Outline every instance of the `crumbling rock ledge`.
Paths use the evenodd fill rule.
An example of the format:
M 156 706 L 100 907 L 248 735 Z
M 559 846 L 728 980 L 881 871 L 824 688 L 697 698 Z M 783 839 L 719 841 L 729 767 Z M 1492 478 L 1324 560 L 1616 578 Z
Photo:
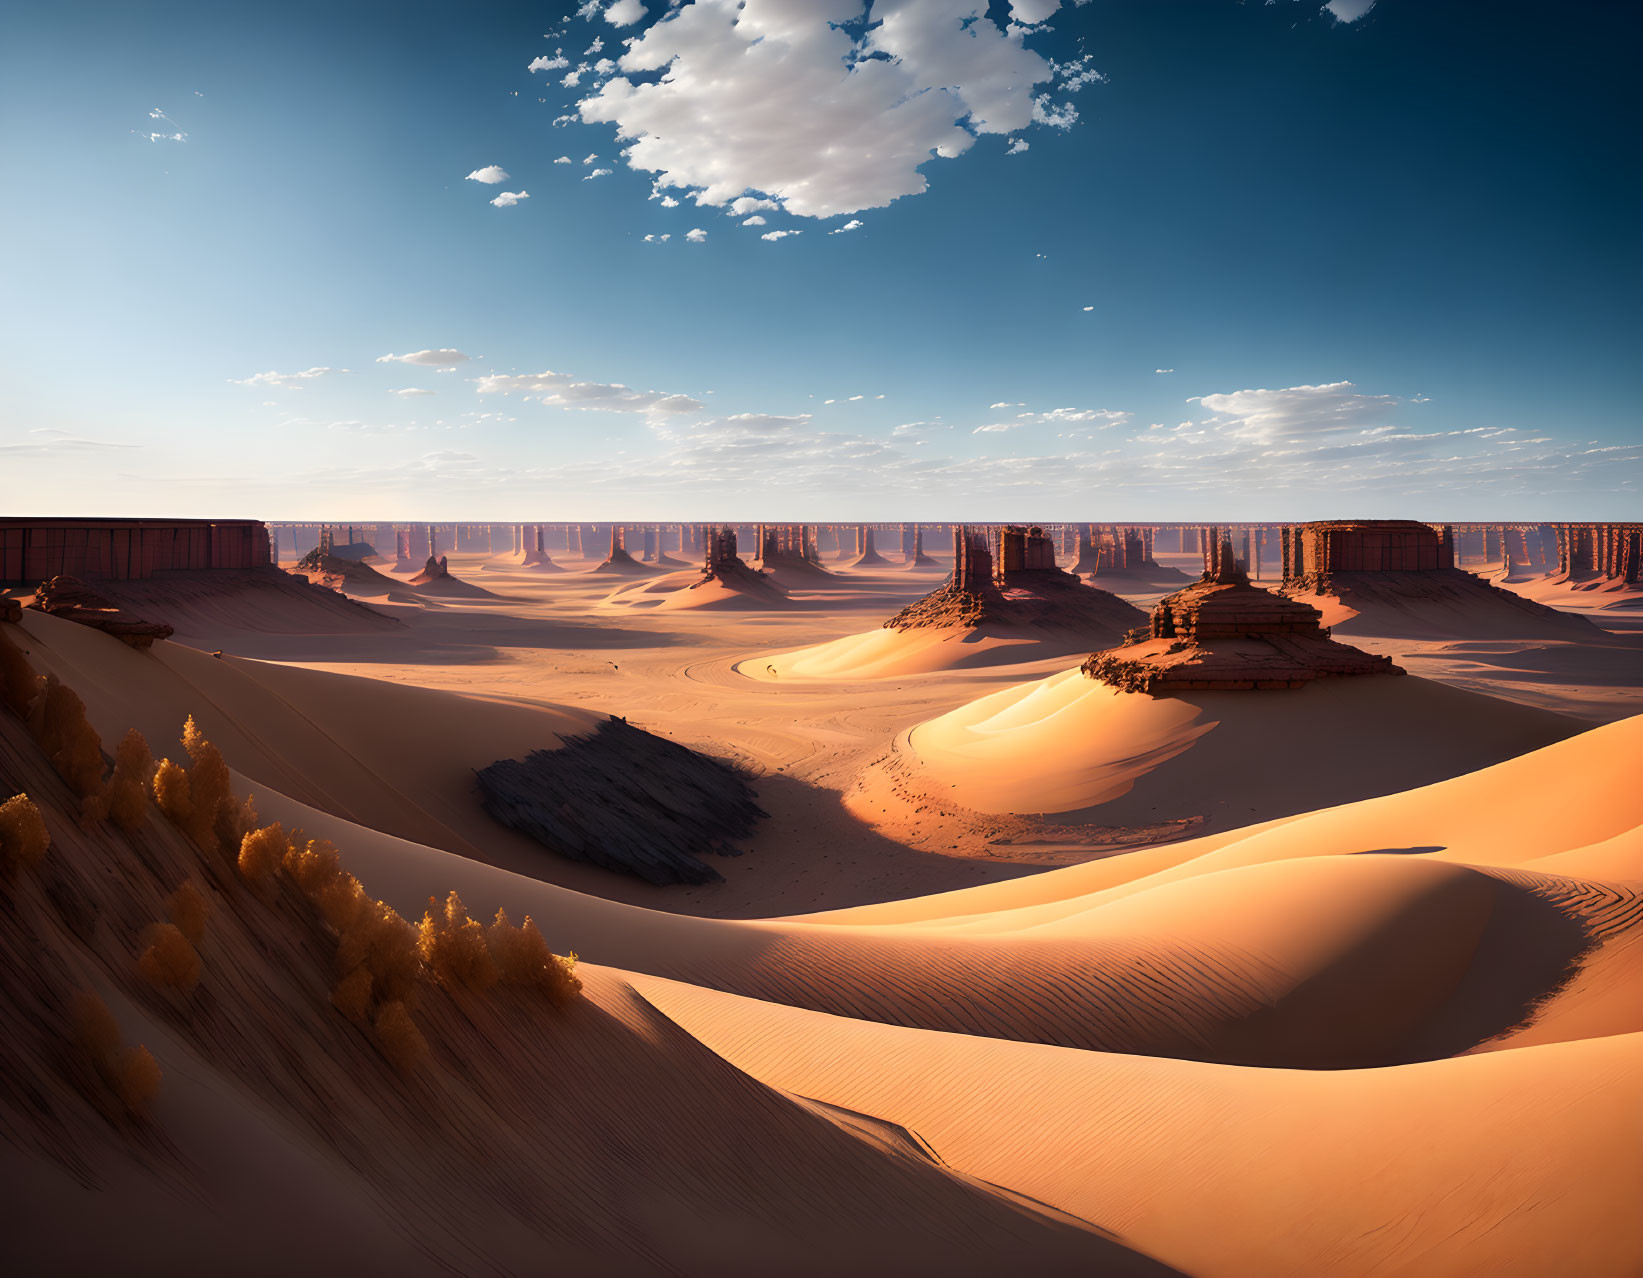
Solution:
M 40 583 L 33 600 L 28 606 L 56 617 L 100 630 L 137 649 L 148 649 L 156 639 L 167 639 L 175 632 L 170 625 L 147 621 L 125 610 L 93 591 L 82 581 L 72 576 L 58 575 Z

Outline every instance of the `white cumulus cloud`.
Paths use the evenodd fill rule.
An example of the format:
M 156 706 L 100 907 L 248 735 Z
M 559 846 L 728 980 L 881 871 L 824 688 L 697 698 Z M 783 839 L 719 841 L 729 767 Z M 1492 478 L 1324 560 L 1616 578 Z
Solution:
M 504 191 L 489 202 L 493 205 L 499 207 L 511 207 L 529 198 L 529 193 L 525 191 L 515 192 L 508 192 Z
M 1322 12 L 1328 12 L 1338 23 L 1349 24 L 1355 22 L 1367 15 L 1375 6 L 1376 0 L 1330 0 L 1322 6 Z
M 707 237 L 707 232 L 700 228 L 693 228 L 687 232 L 686 237 L 687 241 L 694 243 L 704 243 Z
M 933 155 L 950 159 L 963 154 L 981 134 L 1013 134 L 1036 122 L 1065 128 L 1077 114 L 1043 90 L 1055 84 L 1056 66 L 1023 43 L 1030 32 L 1015 23 L 1001 28 L 975 0 L 738 0 L 694 0 L 630 41 L 616 75 L 578 105 L 584 122 L 614 124 L 631 167 L 654 174 L 663 185 L 691 190 L 702 205 L 722 206 L 754 193 L 771 199 L 796 216 L 824 217 L 878 207 L 927 188 L 921 168 Z M 1023 2 L 1022 11 L 1048 14 L 1047 0 Z
M 507 180 L 510 175 L 499 165 L 489 165 L 469 173 L 466 179 L 488 184 L 498 184 Z

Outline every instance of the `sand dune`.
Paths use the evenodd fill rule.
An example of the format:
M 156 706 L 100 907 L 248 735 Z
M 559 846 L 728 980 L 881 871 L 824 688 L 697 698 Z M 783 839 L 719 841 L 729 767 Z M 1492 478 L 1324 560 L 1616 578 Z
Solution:
M 751 1075 L 790 1092 L 884 1117 L 918 1133 L 948 1165 L 1109 1228 L 1183 1272 L 1214 1278 L 1312 1278 L 1325 1273 L 1534 1278 L 1560 1273 L 1616 1278 L 1634 1273 L 1643 1233 L 1630 1204 L 1643 1180 L 1643 1147 L 1614 1116 L 1643 1106 L 1642 1036 L 1630 1035 L 1388 1069 L 1309 1074 L 1119 1056 L 875 1025 L 639 978 L 639 992 L 683 1027 Z
M 1586 618 L 1549 607 L 1507 587 L 1495 587 L 1473 574 L 1453 570 L 1442 573 L 1340 574 L 1340 581 L 1353 580 L 1330 594 L 1292 593 L 1291 597 L 1318 609 L 1325 624 L 1339 637 L 1374 636 L 1410 639 L 1559 639 L 1596 644 L 1612 643 L 1612 638 Z
M 35 662 L 78 684 L 106 737 L 135 722 L 163 741 L 186 702 L 251 775 L 260 812 L 336 840 L 350 869 L 407 915 L 454 887 L 481 918 L 501 904 L 589 962 L 584 999 L 564 1015 L 433 987 L 417 1006 L 437 1067 L 407 1086 L 329 1005 L 311 934 L 243 893 L 160 822 L 138 857 L 108 828 L 69 821 L 65 793 L 9 717 L 0 722 L 0 763 L 52 811 L 54 879 L 28 884 L 5 946 L 74 956 L 60 981 L 91 980 L 106 991 L 128 1036 L 151 1044 L 171 1081 L 155 1114 L 184 1171 L 125 1165 L 70 1098 L 58 1097 L 95 1186 L 134 1186 L 128 1233 L 77 1236 L 76 1261 L 143 1269 L 221 1262 L 233 1230 L 177 1228 L 203 1201 L 219 1221 L 251 1224 L 240 1178 L 202 1179 L 236 1140 L 306 1188 L 289 1199 L 289 1229 L 263 1249 L 271 1272 L 291 1267 L 336 1208 L 410 1272 L 465 1263 L 480 1246 L 500 1272 L 529 1270 L 546 1250 L 578 1272 L 788 1273 L 1057 1272 L 1283 1275 L 1631 1273 L 1643 1239 L 1627 1211 L 1643 1179 L 1643 1155 L 1621 1115 L 1643 1102 L 1643 1017 L 1633 996 L 1643 963 L 1643 792 L 1634 784 L 1643 717 L 1595 729 L 1439 783 L 1005 882 L 807 917 L 737 921 L 655 912 L 571 891 L 427 845 L 461 823 L 453 760 L 488 759 L 587 724 L 585 712 L 493 701 L 209 655 L 166 642 L 139 654 L 94 631 L 32 614 L 18 628 Z M 1474 734 L 1447 747 L 1449 759 L 1528 721 L 1409 678 L 1343 681 L 1335 688 L 1415 688 L 1431 719 L 1325 697 L 1302 741 L 1321 749 L 1325 723 L 1356 722 L 1358 750 L 1417 753 L 1448 721 Z M 169 1002 L 134 982 L 131 938 L 188 863 L 216 893 L 201 1004 Z M 1048 730 L 1095 738 L 1074 691 L 1053 680 L 998 695 L 980 720 L 989 739 Z M 1176 705 L 1163 720 L 1139 719 L 1179 761 L 1211 746 L 1233 716 Z M 55 1173 L 25 1175 L 31 1213 L 68 1221 L 88 1209 L 84 1187 Z M 107 923 L 84 940 L 53 902 L 104 897 Z M 1284 770 L 1264 711 L 1247 736 L 1261 771 Z
M 903 630 L 879 628 L 790 652 L 753 657 L 737 665 L 738 671 L 754 678 L 804 679 L 842 681 L 907 677 L 936 672 L 1068 657 L 1081 653 L 1083 643 L 1078 637 L 1062 633 L 1035 634 L 1006 628 L 926 628 Z
M 1581 726 L 1574 720 L 1415 678 L 1325 679 L 1300 689 L 1191 693 L 1163 698 L 1122 691 L 1071 671 L 995 693 L 912 729 L 904 746 L 905 759 L 876 778 L 862 804 L 879 800 L 887 787 L 913 804 L 940 799 L 982 812 L 1081 813 L 1081 819 L 1117 824 L 1199 815 L 1219 826 L 1248 823 L 1388 792 L 1470 771 L 1573 734 Z

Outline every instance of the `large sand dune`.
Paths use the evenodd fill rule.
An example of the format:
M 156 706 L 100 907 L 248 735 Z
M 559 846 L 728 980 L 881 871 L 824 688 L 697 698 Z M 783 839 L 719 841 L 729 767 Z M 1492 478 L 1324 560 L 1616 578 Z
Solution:
M 970 700 L 910 733 L 914 749 L 947 747 L 972 788 L 1029 784 L 1040 801 L 1142 807 L 1184 790 L 1270 807 L 1250 825 L 959 890 L 802 914 L 828 843 L 796 839 L 788 917 L 730 920 L 644 909 L 511 871 L 476 816 L 467 771 L 587 729 L 599 712 L 524 695 L 484 697 L 317 671 L 157 644 L 145 654 L 56 618 L 27 614 L 11 633 L 36 665 L 78 688 L 106 741 L 134 723 L 170 754 L 182 713 L 195 713 L 263 814 L 336 841 L 351 872 L 408 916 L 455 888 L 476 916 L 531 913 L 555 947 L 582 954 L 585 993 L 568 1011 L 431 986 L 416 1007 L 432 1059 L 414 1078 L 398 1077 L 327 998 L 336 974 L 312 922 L 266 907 L 159 818 L 136 840 L 70 816 L 71 801 L 17 721 L 0 711 L 0 775 L 40 799 L 55 843 L 43 868 L 11 887 L 2 995 L 11 1011 L 5 1068 L 41 1101 L 6 1113 L 14 1207 L 40 1223 L 12 1251 L 24 1268 L 288 1272 L 325 1256 L 349 1267 L 532 1273 L 547 1255 L 574 1273 L 1186 1273 L 1215 1277 L 1635 1274 L 1643 1240 L 1630 1206 L 1643 1186 L 1643 1157 L 1629 1118 L 1643 1101 L 1643 788 L 1643 717 L 1592 728 L 1411 678 L 1324 681 L 1294 692 L 1134 700 L 1066 674 L 974 699 L 982 670 L 903 699 L 907 707 Z M 71 989 L 102 991 L 128 1040 L 148 1043 L 166 1076 L 146 1137 L 110 1124 L 64 1078 L 49 1027 Z M 704 684 L 704 723 L 730 697 L 739 742 L 780 741 L 778 708 L 822 706 L 816 741 L 886 719 L 863 693 L 735 679 L 726 660 L 659 685 L 657 713 Z M 206 883 L 213 901 L 200 988 L 186 1000 L 155 993 L 132 974 L 137 934 L 185 872 Z
M 1483 767 L 1577 732 L 1574 720 L 1415 678 L 1324 679 L 1299 689 L 1189 693 L 1164 697 L 1121 691 L 1074 670 L 989 695 L 912 729 L 903 749 L 860 802 L 871 803 L 887 785 L 911 803 L 937 797 L 981 812 L 1074 813 L 1114 825 L 1186 816 L 1242 824 L 1404 788 Z

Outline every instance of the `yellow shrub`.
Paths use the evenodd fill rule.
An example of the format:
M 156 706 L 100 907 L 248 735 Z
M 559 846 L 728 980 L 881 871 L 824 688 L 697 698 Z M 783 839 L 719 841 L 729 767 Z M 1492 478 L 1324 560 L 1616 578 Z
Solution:
M 380 1001 L 405 1000 L 411 993 L 421 969 L 417 929 L 383 902 L 375 901 L 362 911 L 357 922 L 339 937 L 338 967 L 346 972 L 364 964 L 371 972 L 373 977 L 373 992 Z
M 367 1023 L 373 983 L 372 974 L 366 966 L 359 966 L 342 979 L 333 990 L 331 997 L 332 1004 L 351 1020 L 360 1025 Z
M 403 1073 L 410 1074 L 428 1055 L 427 1044 L 403 1001 L 387 1001 L 378 1012 L 375 1023 L 376 1034 L 380 1049 L 388 1060 Z
M 193 823 L 193 811 L 187 772 L 178 764 L 167 758 L 160 761 L 153 775 L 151 786 L 155 802 L 165 816 L 177 827 L 188 833 Z
M 488 950 L 485 930 L 469 916 L 457 893 L 453 890 L 442 907 L 435 898 L 429 898 L 428 908 L 418 930 L 419 953 L 438 980 L 450 985 L 459 984 L 477 991 L 483 991 L 496 983 L 500 974 Z
M 566 1004 L 582 990 L 581 982 L 574 972 L 576 954 L 563 957 L 553 954 L 531 918 L 527 914 L 521 926 L 512 925 L 503 909 L 499 909 L 487 933 L 490 951 L 500 970 L 501 977 L 506 983 L 538 988 L 558 1004 Z
M 84 704 L 76 693 L 52 675 L 47 675 L 44 704 L 39 714 L 36 735 L 44 751 L 59 774 L 78 797 L 86 798 L 101 794 L 104 764 L 100 739 L 87 720 Z
M 4 631 L 0 631 L 0 702 L 17 717 L 26 719 L 29 715 L 32 703 L 39 693 L 41 680 L 22 652 Z
M 249 832 L 242 837 L 238 858 L 238 867 L 242 877 L 253 882 L 262 883 L 268 881 L 280 866 L 288 850 L 288 842 L 282 826 L 278 822 Z
M 31 869 L 42 859 L 50 844 L 49 834 L 38 808 L 26 794 L 17 794 L 0 805 L 0 871 L 8 875 L 19 869 Z
M 142 1116 L 158 1092 L 162 1079 L 162 1074 L 155 1059 L 146 1047 L 139 1045 L 130 1049 L 121 1057 L 115 1072 L 114 1087 L 121 1100 L 134 1115 Z
M 109 780 L 106 793 L 107 814 L 118 828 L 128 833 L 139 829 L 146 818 L 148 786 L 154 771 L 154 761 L 146 739 L 134 728 L 126 733 L 116 749 L 114 770 Z
M 171 920 L 190 944 L 198 946 L 203 938 L 205 927 L 210 911 L 210 903 L 191 880 L 185 880 L 168 899 L 167 908 Z
M 341 873 L 340 862 L 336 848 L 326 839 L 315 839 L 303 841 L 293 840 L 285 852 L 284 865 L 300 892 L 311 902 L 315 902 L 330 887 Z
M 173 987 L 187 993 L 197 984 L 200 973 L 200 963 L 196 951 L 177 926 L 167 923 L 156 923 L 145 930 L 142 941 L 145 947 L 138 960 L 138 972 L 155 987 Z
M 75 995 L 72 1010 L 72 1017 L 75 1040 L 89 1055 L 100 1071 L 105 1070 L 119 1044 L 120 1036 L 118 1027 L 105 1002 L 97 995 L 89 991 L 81 991 Z
M 219 750 L 207 740 L 190 715 L 184 725 L 183 742 L 192 762 L 188 772 L 191 812 L 186 828 L 196 843 L 203 848 L 210 846 L 219 839 L 219 819 L 225 809 L 235 804 L 228 767 Z M 237 848 L 240 840 L 236 837 L 229 846 Z
M 355 877 L 340 871 L 317 895 L 314 903 L 327 923 L 340 934 L 350 931 L 374 903 Z

